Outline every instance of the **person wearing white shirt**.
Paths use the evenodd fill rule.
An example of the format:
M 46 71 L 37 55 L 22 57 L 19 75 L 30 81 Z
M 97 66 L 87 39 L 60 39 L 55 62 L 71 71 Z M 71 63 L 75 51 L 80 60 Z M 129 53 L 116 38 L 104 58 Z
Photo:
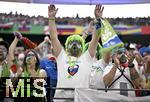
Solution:
M 73 35 L 68 37 L 66 41 L 65 46 L 66 50 L 63 49 L 61 45 L 59 39 L 58 41 L 57 31 L 55 23 L 55 16 L 58 10 L 59 9 L 56 9 L 54 5 L 50 5 L 48 8 L 49 21 L 49 25 L 50 33 L 51 43 L 53 47 L 53 53 L 56 58 L 57 62 L 58 79 L 57 86 L 59 88 L 88 88 L 89 86 L 89 81 L 92 63 L 96 52 L 96 48 L 99 40 L 100 35 L 99 32 L 97 32 L 101 27 L 100 22 L 98 26 L 97 24 L 95 30 L 93 31 L 91 43 L 90 41 L 88 49 L 85 53 L 83 53 L 84 49 L 84 41 L 82 37 L 78 35 Z M 104 8 L 100 5 L 96 5 L 95 10 L 95 15 L 96 19 L 98 19 L 102 16 L 103 10 Z M 72 91 L 71 94 L 67 92 L 62 90 L 63 91 L 56 90 L 56 92 L 55 97 L 60 96 L 62 96 L 61 95 L 65 97 L 67 96 L 72 97 Z M 98 20 L 97 21 L 98 23 Z
M 136 87 L 137 86 L 139 86 L 140 78 L 138 72 L 137 72 L 133 63 L 133 61 L 135 57 L 135 56 L 130 53 L 131 54 L 127 54 L 125 48 L 123 51 L 122 49 L 124 48 L 119 48 L 118 51 L 117 50 L 113 56 L 114 65 L 112 62 L 112 64 L 107 66 L 104 71 L 103 78 L 104 83 L 108 88 L 121 89 L 132 89 Z M 135 96 L 135 92 L 133 91 L 128 91 L 130 92 L 121 90 L 119 91 L 111 91 L 112 94 L 112 92 L 126 96 Z M 110 92 L 109 90 L 108 92 Z
M 105 86 L 103 82 L 103 74 L 105 69 L 107 65 L 111 64 L 111 60 L 112 62 L 111 57 L 111 52 L 109 51 L 105 52 L 103 52 L 102 59 L 99 60 L 93 63 L 92 68 L 90 80 L 90 87 L 93 88 L 105 88 Z

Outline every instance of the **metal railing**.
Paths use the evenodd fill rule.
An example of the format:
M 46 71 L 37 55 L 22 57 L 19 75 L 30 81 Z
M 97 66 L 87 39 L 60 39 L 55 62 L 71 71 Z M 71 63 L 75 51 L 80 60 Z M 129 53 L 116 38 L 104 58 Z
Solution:
M 150 89 L 118 89 L 104 88 L 90 88 L 88 89 L 92 89 L 100 91 L 150 91 Z M 52 101 L 55 100 L 72 100 L 73 102 L 74 98 L 65 98 L 55 97 L 50 99 L 52 99 Z M 65 91 L 70 90 L 74 91 L 76 89 L 74 88 L 60 88 L 52 87 L 52 89 L 61 90 L 67 90 Z M 82 87 L 81 89 L 83 89 Z M 79 87 L 79 89 L 80 89 L 80 88 Z

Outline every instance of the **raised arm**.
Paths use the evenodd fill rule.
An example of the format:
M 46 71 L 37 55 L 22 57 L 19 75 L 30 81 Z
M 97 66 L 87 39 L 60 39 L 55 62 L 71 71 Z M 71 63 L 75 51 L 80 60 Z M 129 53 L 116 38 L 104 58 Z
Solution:
M 19 40 L 22 36 L 19 32 L 14 32 L 15 37 L 9 48 L 8 55 L 8 64 L 9 68 L 14 64 L 13 60 L 15 59 L 14 54 L 15 49 Z
M 42 42 L 36 47 L 34 48 L 36 51 L 37 52 L 42 56 L 43 50 L 41 49 L 42 47 L 46 42 L 46 40 L 44 40 L 48 37 L 46 36 Z
M 58 39 L 57 28 L 56 27 L 55 20 L 55 16 L 58 10 L 58 8 L 56 9 L 54 5 L 50 5 L 48 8 L 49 23 L 49 25 L 50 37 L 53 48 L 54 51 L 53 52 L 54 56 L 57 57 L 61 51 L 62 49 L 62 47 L 59 40 Z
M 88 37 L 89 33 L 92 33 L 94 29 L 93 26 L 94 21 L 91 21 L 88 26 L 88 28 L 84 31 L 83 31 L 82 35 L 83 39 L 86 39 Z
M 100 29 L 100 28 L 98 29 L 94 29 L 93 33 L 92 34 L 92 39 L 89 44 L 88 50 L 92 58 L 93 57 L 94 57 L 96 53 L 96 50 L 99 39 L 100 35 L 99 37 L 100 33 L 99 35 L 100 32 L 96 31 Z M 101 17 L 102 17 L 102 15 L 104 7 L 101 6 L 103 5 L 96 5 L 95 10 L 95 18 L 98 19 Z
M 128 63 L 130 74 L 131 81 L 132 81 L 135 87 L 139 87 L 141 83 L 142 78 L 140 77 L 136 69 L 135 68 L 133 61 L 135 59 L 135 55 L 133 53 L 129 53 L 128 55 L 127 53 L 128 59 Z

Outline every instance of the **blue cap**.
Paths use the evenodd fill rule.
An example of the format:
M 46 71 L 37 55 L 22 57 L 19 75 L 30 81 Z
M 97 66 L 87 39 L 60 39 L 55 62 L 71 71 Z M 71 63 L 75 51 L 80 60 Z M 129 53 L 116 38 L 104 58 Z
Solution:
M 142 47 L 142 49 L 141 47 L 139 51 L 142 56 L 144 56 L 144 53 L 149 53 L 150 55 L 150 47 Z

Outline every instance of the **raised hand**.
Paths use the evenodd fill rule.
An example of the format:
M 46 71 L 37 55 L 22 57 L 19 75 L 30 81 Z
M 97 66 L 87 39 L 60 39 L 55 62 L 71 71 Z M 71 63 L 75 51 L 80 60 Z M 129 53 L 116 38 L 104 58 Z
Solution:
M 94 30 L 93 26 L 94 22 L 95 21 L 91 21 L 89 24 L 88 28 L 84 31 L 83 32 L 82 36 L 85 40 L 86 39 L 90 32 L 91 34 Z
M 59 9 L 54 6 L 56 5 L 52 5 L 48 6 L 48 14 L 49 18 L 55 18 L 56 14 L 58 10 Z
M 49 37 L 47 35 L 44 39 L 45 42 L 47 42 L 51 43 L 51 41 Z
M 96 5 L 94 13 L 96 18 L 98 18 L 102 17 L 103 12 L 104 8 L 105 7 L 101 7 L 103 6 L 99 4 L 100 5 Z
M 91 21 L 89 24 L 88 30 L 87 31 L 88 33 L 92 33 L 94 29 L 93 27 L 94 21 Z
M 19 32 L 15 31 L 14 33 L 13 31 L 14 36 L 18 38 L 18 39 L 22 39 L 22 34 Z
M 117 66 L 121 65 L 120 64 L 119 57 L 121 57 L 117 54 L 114 54 L 112 57 L 114 61 L 114 64 Z
M 126 54 L 128 58 L 128 62 L 129 64 L 133 63 L 134 58 L 135 60 L 135 55 L 133 53 L 130 53 Z

